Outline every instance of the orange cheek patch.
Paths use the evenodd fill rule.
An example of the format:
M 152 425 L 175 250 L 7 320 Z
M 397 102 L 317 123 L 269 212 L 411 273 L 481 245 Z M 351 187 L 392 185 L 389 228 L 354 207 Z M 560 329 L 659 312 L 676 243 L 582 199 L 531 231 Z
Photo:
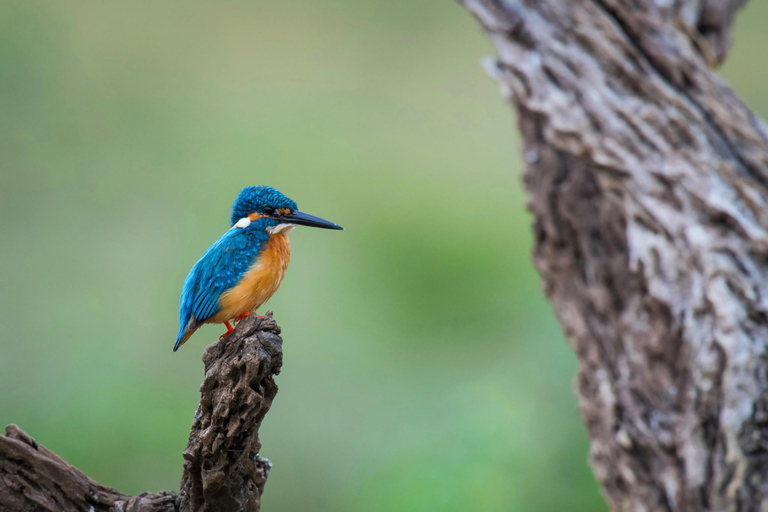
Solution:
M 253 222 L 258 220 L 259 219 L 264 217 L 264 216 L 258 213 L 250 213 L 248 216 L 249 220 L 250 220 Z

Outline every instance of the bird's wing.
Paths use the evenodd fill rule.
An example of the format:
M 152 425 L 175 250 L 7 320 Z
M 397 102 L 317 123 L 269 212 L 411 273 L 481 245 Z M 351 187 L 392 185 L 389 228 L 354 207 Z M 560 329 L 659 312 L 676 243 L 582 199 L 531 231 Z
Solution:
M 265 233 L 263 238 L 239 228 L 232 228 L 208 249 L 188 274 L 183 287 L 180 306 L 180 324 L 179 340 L 183 336 L 191 320 L 198 325 L 216 314 L 219 309 L 218 299 L 222 293 L 235 285 L 251 265 L 267 238 Z

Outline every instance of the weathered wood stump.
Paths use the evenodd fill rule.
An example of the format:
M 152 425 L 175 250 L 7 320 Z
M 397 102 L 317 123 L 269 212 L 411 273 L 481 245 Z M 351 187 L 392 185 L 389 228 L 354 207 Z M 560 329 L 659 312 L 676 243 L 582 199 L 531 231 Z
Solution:
M 38 443 L 15 425 L 8 425 L 5 437 L 0 436 L 0 512 L 88 512 L 257 512 L 271 463 L 258 456 L 260 445 L 257 431 L 277 392 L 274 376 L 279 373 L 282 363 L 282 341 L 279 328 L 269 311 L 264 317 L 252 315 L 239 323 L 231 335 L 207 347 L 204 352 L 205 378 L 200 388 L 201 400 L 192 425 L 188 445 L 184 452 L 184 467 L 180 492 L 143 493 L 136 496 L 127 496 L 111 488 L 99 484 Z

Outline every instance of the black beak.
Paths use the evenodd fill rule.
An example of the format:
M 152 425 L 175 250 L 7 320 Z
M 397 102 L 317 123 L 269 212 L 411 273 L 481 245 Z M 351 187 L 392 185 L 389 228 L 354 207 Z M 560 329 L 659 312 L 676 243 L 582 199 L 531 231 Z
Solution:
M 344 229 L 342 227 L 334 223 L 312 215 L 301 212 L 297 210 L 291 213 L 277 216 L 276 218 L 282 222 L 287 223 L 307 226 L 327 229 L 342 230 Z

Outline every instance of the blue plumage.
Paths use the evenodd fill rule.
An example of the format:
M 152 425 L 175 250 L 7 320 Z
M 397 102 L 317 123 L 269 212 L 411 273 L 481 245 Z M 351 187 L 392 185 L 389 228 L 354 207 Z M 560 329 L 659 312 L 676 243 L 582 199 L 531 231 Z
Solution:
M 280 192 L 273 188 L 269 187 L 260 186 L 258 187 L 247 187 L 242 190 L 236 199 L 233 205 L 230 221 L 231 227 L 240 219 L 246 217 L 253 212 L 274 211 L 280 209 L 286 209 L 292 211 L 297 210 L 297 204 Z
M 233 287 L 255 261 L 263 245 L 269 238 L 264 230 L 248 229 L 232 228 L 208 249 L 188 274 L 182 289 L 180 315 L 180 328 L 176 342 L 178 346 L 187 329 L 190 320 L 193 315 L 196 324 L 203 323 L 217 313 L 219 309 L 218 299 L 223 292 Z

